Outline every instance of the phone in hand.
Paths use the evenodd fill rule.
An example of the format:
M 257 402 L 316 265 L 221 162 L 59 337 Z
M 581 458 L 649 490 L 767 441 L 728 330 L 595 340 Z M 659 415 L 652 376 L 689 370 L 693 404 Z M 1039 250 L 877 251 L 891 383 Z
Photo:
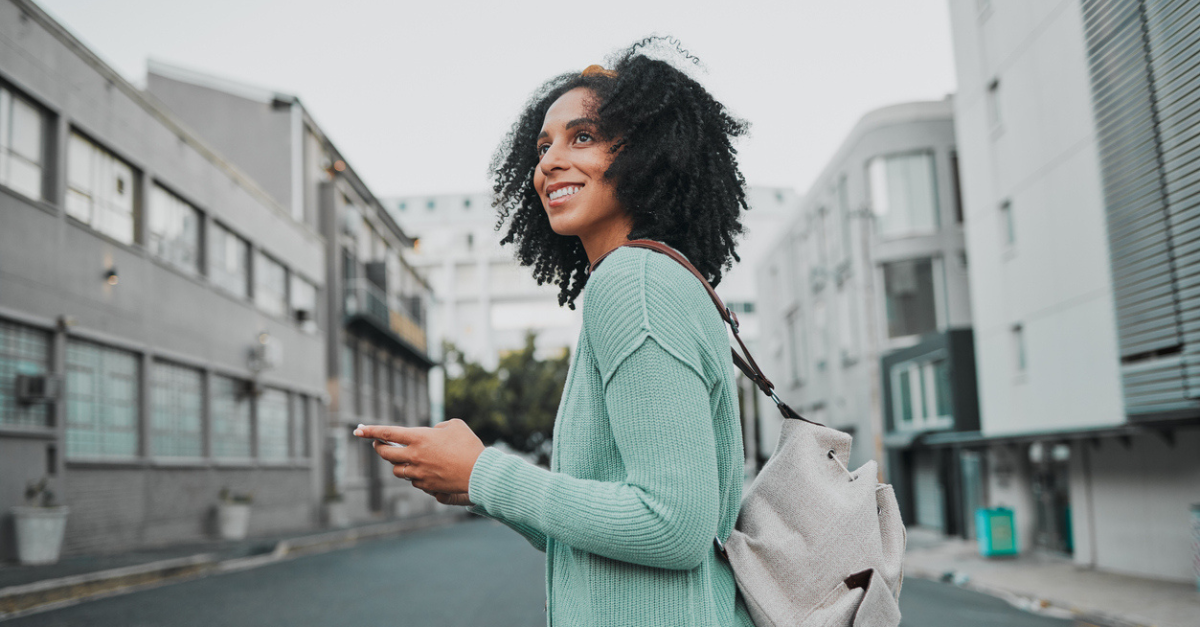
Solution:
M 390 441 L 380 438 L 372 438 L 381 444 L 392 447 L 406 447 L 407 445 L 394 442 Z M 360 424 L 356 428 L 356 429 L 364 427 L 366 425 Z

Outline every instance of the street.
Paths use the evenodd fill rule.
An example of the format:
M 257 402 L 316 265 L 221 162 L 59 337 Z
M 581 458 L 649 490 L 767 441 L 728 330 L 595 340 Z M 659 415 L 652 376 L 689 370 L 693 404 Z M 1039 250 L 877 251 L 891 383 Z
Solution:
M 123 627 L 240 625 L 294 627 L 306 625 L 379 624 L 450 627 L 475 625 L 531 627 L 545 623 L 543 555 L 498 523 L 478 520 L 455 525 L 416 532 L 401 537 L 365 543 L 350 549 L 294 559 L 256 569 L 215 576 L 85 603 L 10 621 L 13 627 L 119 626 Z M 1070 626 L 1071 622 L 1024 613 L 997 599 L 950 585 L 911 578 L 905 581 L 901 603 L 904 627 L 947 627 L 968 624 L 978 627 L 1027 626 L 1037 627 Z

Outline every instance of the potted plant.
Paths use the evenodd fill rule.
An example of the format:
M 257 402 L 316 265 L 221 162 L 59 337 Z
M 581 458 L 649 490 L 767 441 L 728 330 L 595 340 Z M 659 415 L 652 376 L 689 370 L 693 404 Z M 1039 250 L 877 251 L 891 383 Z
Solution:
M 250 513 L 250 508 L 253 498 L 251 494 L 234 492 L 227 487 L 220 490 L 217 512 L 219 534 L 222 539 L 235 540 L 243 539 L 247 536 Z
M 21 564 L 52 564 L 58 561 L 61 550 L 69 508 L 57 504 L 54 493 L 49 489 L 48 478 L 42 478 L 39 482 L 27 484 L 25 495 L 25 505 L 12 508 L 14 519 L 18 558 Z
M 341 528 L 348 527 L 350 523 L 349 518 L 344 501 L 344 495 L 331 486 L 326 491 L 323 500 L 323 519 L 326 526 L 333 528 Z

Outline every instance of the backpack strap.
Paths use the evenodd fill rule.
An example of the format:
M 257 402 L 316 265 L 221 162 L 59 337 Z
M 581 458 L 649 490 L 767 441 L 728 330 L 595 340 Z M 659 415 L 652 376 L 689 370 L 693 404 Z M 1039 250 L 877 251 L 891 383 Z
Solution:
M 646 239 L 628 241 L 601 256 L 592 263 L 589 269 L 589 275 L 595 271 L 604 258 L 620 247 L 630 247 L 650 249 L 668 256 L 690 271 L 704 286 L 724 321 L 730 326 L 734 336 L 745 355 L 739 354 L 737 348 L 731 347 L 732 358 L 735 365 L 761 390 L 775 402 L 784 418 L 801 420 L 816 425 L 820 425 L 803 417 L 782 401 L 774 391 L 774 385 L 763 373 L 739 335 L 739 326 L 737 316 L 725 305 L 706 279 L 686 258 L 673 248 L 660 242 Z

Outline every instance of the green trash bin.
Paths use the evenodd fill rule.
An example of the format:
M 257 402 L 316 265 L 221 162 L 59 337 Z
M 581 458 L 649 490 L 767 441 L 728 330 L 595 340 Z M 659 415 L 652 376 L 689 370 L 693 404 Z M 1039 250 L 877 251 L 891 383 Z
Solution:
M 982 557 L 1005 556 L 1017 555 L 1017 546 L 1013 510 L 1001 507 L 999 508 L 980 508 L 976 510 L 976 533 L 980 553 Z

